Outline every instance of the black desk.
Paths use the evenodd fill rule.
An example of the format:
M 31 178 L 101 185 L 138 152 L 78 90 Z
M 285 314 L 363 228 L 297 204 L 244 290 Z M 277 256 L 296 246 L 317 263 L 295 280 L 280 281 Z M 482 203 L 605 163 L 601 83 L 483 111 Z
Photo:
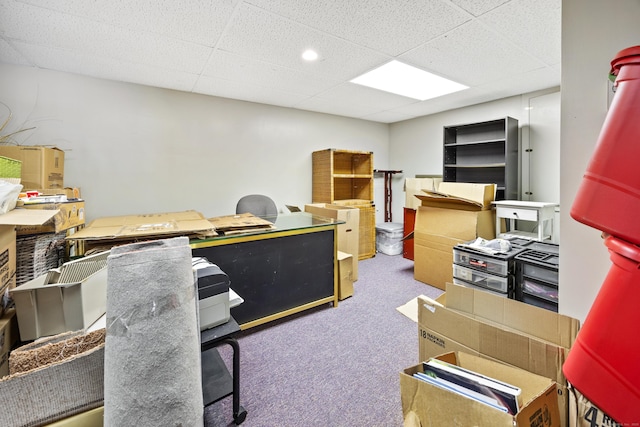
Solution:
M 238 426 L 245 420 L 247 412 L 239 403 L 240 352 L 238 343 L 234 336 L 241 329 L 233 317 L 226 323 L 201 332 L 201 356 L 203 399 L 205 407 L 226 397 L 233 394 L 233 415 L 234 421 Z M 223 344 L 229 344 L 233 350 L 233 373 L 229 372 L 216 347 Z
M 337 285 L 338 281 L 336 254 L 337 248 L 335 234 L 337 227 L 342 221 L 312 215 L 305 212 L 279 215 L 275 221 L 275 229 L 237 235 L 223 236 L 200 240 L 191 240 L 190 245 L 194 256 L 204 257 L 221 268 L 230 277 L 231 287 L 245 300 L 241 305 L 231 309 L 231 313 L 243 330 L 255 326 L 323 304 L 332 303 L 335 308 L 338 304 Z

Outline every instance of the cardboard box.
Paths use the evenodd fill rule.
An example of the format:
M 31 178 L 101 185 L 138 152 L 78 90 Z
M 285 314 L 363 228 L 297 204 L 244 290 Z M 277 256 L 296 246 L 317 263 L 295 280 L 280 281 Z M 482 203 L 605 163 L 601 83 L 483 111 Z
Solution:
M 61 283 L 52 280 L 48 272 L 9 291 L 15 303 L 21 341 L 29 341 L 44 336 L 53 335 L 69 331 L 74 331 L 87 328 L 106 312 L 106 297 L 107 279 L 106 256 L 109 252 L 97 254 L 66 263 L 62 267 L 49 271 L 58 273 L 56 279 L 63 277 L 65 268 L 72 268 L 74 272 L 72 281 Z M 102 266 L 97 270 L 96 265 Z
M 106 217 L 93 220 L 84 228 L 68 236 L 68 240 L 81 240 L 110 243 L 131 241 L 142 238 L 166 238 L 178 236 L 206 237 L 216 235 L 213 224 L 197 211 L 190 210 L 181 212 L 144 214 Z
M 52 148 L 40 146 L 0 146 L 0 155 L 22 161 L 21 182 L 24 190 L 28 190 L 42 188 L 64 188 L 64 151 L 57 148 Z
M 569 426 L 574 427 L 620 427 L 624 424 L 619 424 L 585 397 L 575 388 L 569 385 Z M 640 422 L 636 424 L 640 425 Z
M 18 326 L 16 316 L 16 311 L 12 308 L 2 315 L 0 319 L 0 378 L 9 375 L 9 354 L 13 346 L 18 341 Z
M 80 188 L 76 187 L 65 187 L 63 188 L 50 188 L 30 189 L 36 191 L 42 195 L 65 195 L 69 199 L 81 199 L 81 193 Z
M 430 191 L 438 191 L 438 186 L 442 181 L 442 177 L 432 178 L 406 178 L 404 183 L 405 199 L 405 208 L 417 209 L 417 207 L 421 205 L 421 201 L 414 196 L 417 194 L 423 194 L 423 190 Z
M 26 204 L 21 208 L 33 210 L 56 210 L 57 212 L 54 217 L 43 225 L 18 226 L 16 230 L 18 235 L 36 234 L 45 233 L 56 233 L 85 224 L 85 201 L 75 200 L 77 201 L 71 201 L 59 203 L 42 203 Z
M 520 410 L 514 416 L 471 399 L 443 389 L 413 377 L 414 372 L 422 372 L 422 363 L 404 370 L 400 375 L 401 400 L 405 427 L 442 426 L 538 427 L 559 425 L 560 414 L 558 410 L 556 394 L 557 390 L 556 383 L 550 379 L 513 367 L 462 352 L 451 352 L 437 356 L 437 358 L 522 388 Z
M 353 295 L 354 290 L 353 283 L 353 274 L 352 265 L 353 255 L 341 251 L 337 251 L 338 269 L 339 280 L 338 289 L 338 296 L 339 300 L 342 300 Z
M 482 237 L 489 240 L 495 238 L 495 213 L 491 210 L 482 210 L 472 211 L 453 209 L 447 209 L 421 206 L 417 209 L 414 230 L 414 275 L 415 279 L 444 290 L 447 283 L 453 282 L 453 247 L 460 243 L 471 241 L 478 237 Z
M 4 289 L 5 285 L 9 283 L 12 278 L 15 278 L 16 268 L 16 231 L 15 226 L 9 225 L 0 225 L 0 288 Z M 0 308 L 0 315 L 2 311 Z
M 421 202 L 421 206 L 427 206 L 441 208 L 476 211 L 479 210 L 488 210 L 492 208 L 492 203 L 495 199 L 496 185 L 492 184 L 458 183 L 453 182 L 443 182 L 439 184 L 438 191 L 423 191 L 423 194 L 416 194 L 416 196 Z
M 359 208 L 333 204 L 315 203 L 305 205 L 305 211 L 314 215 L 321 216 L 346 222 L 337 226 L 337 250 L 352 255 L 352 278 L 355 283 L 358 279 L 359 244 L 360 210 Z
M 554 380 L 559 385 L 558 404 L 561 411 L 562 426 L 568 426 L 568 401 L 567 382 L 562 371 L 562 366 L 577 335 L 580 326 L 578 320 L 514 300 L 503 298 L 486 292 L 452 284 L 447 284 L 446 293 L 437 299 L 420 298 L 418 312 L 419 338 L 419 359 L 424 360 L 444 352 L 461 351 L 505 363 Z

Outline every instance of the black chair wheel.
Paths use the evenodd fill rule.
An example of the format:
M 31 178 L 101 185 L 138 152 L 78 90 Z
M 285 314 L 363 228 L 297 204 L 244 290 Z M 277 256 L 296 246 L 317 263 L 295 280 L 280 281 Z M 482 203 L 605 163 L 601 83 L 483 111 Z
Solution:
M 240 406 L 238 414 L 234 416 L 234 421 L 236 425 L 240 425 L 246 419 L 247 413 L 243 406 Z

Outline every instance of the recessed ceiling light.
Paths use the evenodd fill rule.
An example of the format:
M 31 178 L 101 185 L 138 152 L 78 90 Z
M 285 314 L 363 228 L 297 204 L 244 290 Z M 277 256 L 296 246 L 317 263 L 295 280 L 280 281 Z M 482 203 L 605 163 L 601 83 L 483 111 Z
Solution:
M 318 59 L 318 53 L 315 51 L 311 49 L 307 49 L 309 50 L 304 51 L 302 55 L 302 58 L 307 61 L 314 61 Z
M 426 100 L 462 90 L 466 89 L 469 87 L 405 64 L 394 60 L 351 80 L 351 82 L 357 84 L 392 93 L 420 100 Z

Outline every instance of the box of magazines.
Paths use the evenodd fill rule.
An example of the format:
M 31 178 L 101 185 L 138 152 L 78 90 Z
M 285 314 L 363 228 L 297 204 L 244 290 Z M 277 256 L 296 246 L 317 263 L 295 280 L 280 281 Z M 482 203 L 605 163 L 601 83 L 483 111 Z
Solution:
M 557 395 L 557 384 L 551 379 L 511 366 L 463 352 L 450 352 L 426 360 L 401 372 L 400 377 L 401 400 L 405 427 L 432 426 L 445 426 L 538 427 L 560 426 L 560 420 Z

